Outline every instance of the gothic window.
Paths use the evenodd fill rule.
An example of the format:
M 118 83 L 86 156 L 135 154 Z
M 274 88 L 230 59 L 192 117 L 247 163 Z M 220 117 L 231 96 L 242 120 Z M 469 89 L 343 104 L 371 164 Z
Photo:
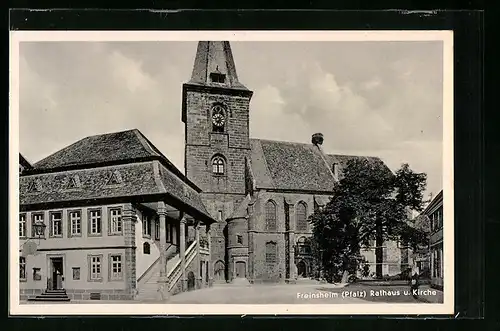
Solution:
M 296 230 L 299 231 L 307 231 L 307 208 L 305 203 L 304 202 L 300 202 L 297 206 L 296 215 Z
M 265 248 L 266 259 L 266 263 L 276 263 L 277 259 L 277 246 L 275 242 L 267 242 Z
M 217 156 L 213 158 L 212 163 L 212 170 L 213 174 L 220 175 L 224 175 L 224 166 L 225 168 L 224 160 L 221 156 Z
M 266 230 L 276 230 L 277 225 L 276 222 L 276 204 L 271 200 L 270 200 L 266 203 L 265 207 L 266 223 Z

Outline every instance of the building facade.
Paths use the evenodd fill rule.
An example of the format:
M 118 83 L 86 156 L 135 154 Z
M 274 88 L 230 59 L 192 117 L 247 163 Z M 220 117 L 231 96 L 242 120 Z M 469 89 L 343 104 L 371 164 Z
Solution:
M 297 143 L 249 138 L 250 103 L 253 93 L 239 81 L 230 45 L 227 41 L 209 42 L 199 42 L 191 79 L 183 87 L 182 118 L 185 125 L 185 175 L 202 189 L 201 197 L 208 211 L 217 221 L 212 238 L 212 261 L 214 268 L 214 281 L 226 282 L 238 278 L 245 278 L 252 282 L 280 282 L 293 281 L 298 277 L 312 276 L 310 240 L 312 229 L 307 219 L 315 210 L 328 202 L 335 184 L 339 179 L 348 161 L 354 158 L 364 158 L 389 170 L 379 158 L 328 154 L 322 150 L 323 135 L 319 133 L 312 135 L 311 143 Z M 394 261 L 398 266 L 397 273 L 401 271 L 400 262 Z M 388 266 L 387 273 L 391 273 L 393 268 Z
M 443 240 L 443 191 L 441 190 L 432 200 L 422 213 L 427 216 L 430 223 L 430 241 L 429 239 L 430 260 L 431 286 L 437 289 L 443 290 L 444 269 Z
M 19 265 L 20 299 L 49 300 L 55 296 L 78 300 L 94 299 L 107 300 L 154 300 L 183 291 L 210 286 L 212 275 L 209 246 L 210 226 L 214 221 L 205 208 L 199 196 L 200 189 L 190 181 L 137 130 L 87 137 L 20 171 L 20 205 L 19 226 L 20 250 Z

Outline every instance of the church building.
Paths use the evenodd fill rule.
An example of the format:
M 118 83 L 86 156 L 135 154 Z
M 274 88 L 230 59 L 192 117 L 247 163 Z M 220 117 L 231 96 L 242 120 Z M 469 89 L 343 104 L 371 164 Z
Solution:
M 213 231 L 211 247 L 212 262 L 214 266 L 214 281 L 231 281 L 236 278 L 245 278 L 252 282 L 292 282 L 298 277 L 312 277 L 309 237 L 313 235 L 308 219 L 309 215 L 329 201 L 335 184 L 342 175 L 342 170 L 350 159 L 363 158 L 380 165 L 390 171 L 379 158 L 330 154 L 323 151 L 322 144 L 325 137 L 320 133 L 313 134 L 309 143 L 277 141 L 250 138 L 249 119 L 251 115 L 250 104 L 253 92 L 243 85 L 238 77 L 229 41 L 203 41 L 198 44 L 191 80 L 183 85 L 182 120 L 185 125 L 185 175 L 202 189 L 201 197 L 208 211 L 218 222 Z M 398 268 L 392 268 L 392 273 L 399 273 L 403 267 L 397 259 L 391 262 Z M 384 270 L 388 272 L 389 268 L 385 265 Z M 362 253 L 373 250 L 369 248 Z

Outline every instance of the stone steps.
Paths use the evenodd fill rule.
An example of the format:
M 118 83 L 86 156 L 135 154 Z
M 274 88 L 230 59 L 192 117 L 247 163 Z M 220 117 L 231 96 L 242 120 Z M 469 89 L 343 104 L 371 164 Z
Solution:
M 65 302 L 70 301 L 70 299 L 67 294 L 65 290 L 46 290 L 41 294 L 34 297 L 28 298 L 28 301 L 42 301 L 61 302 Z

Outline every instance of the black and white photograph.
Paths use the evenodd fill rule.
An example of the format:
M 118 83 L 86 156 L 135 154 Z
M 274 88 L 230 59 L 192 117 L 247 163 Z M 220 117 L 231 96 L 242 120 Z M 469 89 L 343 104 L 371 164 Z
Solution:
M 453 312 L 453 58 L 452 31 L 399 31 L 357 32 L 353 31 L 293 32 L 17 32 L 11 32 L 11 154 L 10 275 L 11 314 L 277 314 L 281 313 L 334 314 L 442 314 Z

